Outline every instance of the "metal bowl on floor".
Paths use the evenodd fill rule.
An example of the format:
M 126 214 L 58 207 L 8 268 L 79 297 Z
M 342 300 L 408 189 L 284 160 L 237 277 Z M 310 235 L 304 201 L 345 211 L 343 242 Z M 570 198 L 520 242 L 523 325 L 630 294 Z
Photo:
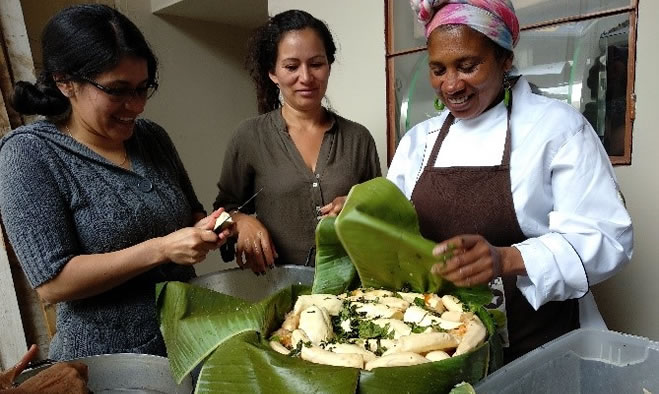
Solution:
M 116 354 L 108 354 L 85 357 L 70 361 L 81 362 L 88 366 L 88 386 L 90 391 L 96 394 L 101 393 L 108 394 L 112 393 L 123 394 L 135 393 L 146 394 L 190 394 L 193 390 L 192 380 L 188 375 L 178 386 L 175 382 L 170 371 L 168 359 L 160 356 L 141 354 L 120 353 Z M 39 367 L 26 370 L 16 379 L 16 383 L 20 383 L 47 368 L 51 365 L 47 364 Z
M 283 288 L 287 287 L 294 284 L 311 286 L 313 282 L 314 272 L 314 267 L 291 265 L 283 265 L 267 271 L 266 275 L 256 276 L 250 269 L 243 269 L 235 268 L 206 274 L 193 279 L 189 283 L 225 294 L 243 299 L 249 301 L 259 301 Z

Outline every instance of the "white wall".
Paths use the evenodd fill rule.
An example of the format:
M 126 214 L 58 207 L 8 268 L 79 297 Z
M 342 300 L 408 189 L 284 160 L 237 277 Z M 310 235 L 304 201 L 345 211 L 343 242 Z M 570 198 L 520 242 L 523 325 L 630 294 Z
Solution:
M 137 24 L 153 48 L 160 62 L 160 89 L 148 103 L 144 116 L 155 121 L 165 128 L 171 136 L 189 174 L 198 197 L 210 213 L 217 191 L 216 184 L 219 178 L 225 149 L 233 130 L 241 120 L 257 114 L 255 92 L 247 73 L 243 68 L 247 39 L 252 31 L 203 21 L 171 16 L 159 16 L 151 13 L 150 2 L 143 0 L 137 1 L 117 0 L 118 8 Z M 213 252 L 205 262 L 196 266 L 197 273 L 201 274 L 230 266 L 221 261 L 219 252 Z
M 327 94 L 334 109 L 342 116 L 362 124 L 369 129 L 375 139 L 383 173 L 386 172 L 387 141 L 386 136 L 386 94 L 384 12 L 382 0 L 335 0 L 327 2 L 323 1 L 293 0 L 270 0 L 267 5 L 270 16 L 289 9 L 300 9 L 308 12 L 327 23 L 337 46 L 337 56 L 332 68 Z
M 645 336 L 659 341 L 659 229 L 659 170 L 657 150 L 659 146 L 659 112 L 657 106 L 656 94 L 659 90 L 659 79 L 656 73 L 656 66 L 659 62 L 659 53 L 657 49 L 659 2 L 652 0 L 640 0 L 639 5 L 637 52 L 636 85 L 637 104 L 633 135 L 632 165 L 627 167 L 616 167 L 616 172 L 634 224 L 635 248 L 632 263 L 615 277 L 597 287 L 595 294 L 602 313 L 611 329 Z

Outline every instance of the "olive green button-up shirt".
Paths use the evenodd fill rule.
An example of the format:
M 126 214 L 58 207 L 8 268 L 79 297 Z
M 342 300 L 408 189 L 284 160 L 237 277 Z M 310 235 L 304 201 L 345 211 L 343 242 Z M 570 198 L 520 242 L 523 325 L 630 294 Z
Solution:
M 278 253 L 277 264 L 313 265 L 315 254 L 315 228 L 319 221 L 319 209 L 339 196 L 347 195 L 352 186 L 382 175 L 374 139 L 364 126 L 332 113 L 333 123 L 324 136 L 314 172 L 307 166 L 289 134 L 280 109 L 273 111 L 245 121 L 237 128 L 226 150 L 221 176 L 218 184 L 219 192 L 214 203 L 214 208 L 223 207 L 229 211 L 235 209 L 259 189 L 264 188 L 255 199 L 241 211 L 250 214 L 255 214 L 268 230 Z M 234 242 L 228 242 L 223 248 L 223 256 L 226 261 L 233 259 Z

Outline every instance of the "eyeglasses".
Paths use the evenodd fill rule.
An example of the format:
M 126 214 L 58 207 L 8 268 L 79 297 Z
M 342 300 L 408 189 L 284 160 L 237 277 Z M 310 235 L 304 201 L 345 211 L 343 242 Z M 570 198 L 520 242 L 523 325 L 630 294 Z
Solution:
M 77 75 L 75 78 L 86 82 L 107 94 L 112 102 L 125 102 L 132 98 L 149 99 L 154 94 L 158 87 L 158 82 L 149 82 L 144 86 L 133 88 L 111 88 L 100 84 L 86 77 Z

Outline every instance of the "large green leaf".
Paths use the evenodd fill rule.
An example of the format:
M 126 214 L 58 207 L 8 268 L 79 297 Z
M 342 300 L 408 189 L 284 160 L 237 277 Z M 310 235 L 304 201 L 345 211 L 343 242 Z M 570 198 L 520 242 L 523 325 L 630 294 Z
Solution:
M 243 393 L 247 394 L 258 393 L 319 393 L 338 394 L 355 392 L 359 375 L 359 369 L 338 367 L 309 363 L 297 357 L 292 357 L 274 352 L 258 332 L 250 331 L 235 336 L 220 345 L 204 364 L 199 377 L 196 393 Z
M 317 250 L 315 262 L 315 272 L 312 293 L 335 294 L 341 294 L 354 287 L 358 287 L 359 283 L 355 268 L 342 245 L 335 231 L 335 217 L 325 217 L 318 225 L 316 229 L 316 240 Z
M 355 186 L 351 189 L 342 212 L 338 216 L 335 223 L 337 235 L 356 268 L 363 286 L 397 290 L 408 287 L 416 292 L 437 292 L 442 286 L 442 279 L 438 276 L 430 274 L 430 269 L 439 259 L 432 254 L 435 243 L 422 237 L 420 233 L 417 215 L 413 206 L 393 183 L 384 178 L 377 178 Z
M 157 300 L 162 333 L 167 347 L 170 367 L 177 382 L 181 381 L 187 374 L 219 345 L 233 336 L 246 331 L 270 332 L 278 322 L 282 320 L 285 313 L 292 309 L 294 300 L 305 290 L 300 286 L 289 287 L 257 303 L 251 303 L 203 288 L 179 282 L 167 282 L 157 287 Z

